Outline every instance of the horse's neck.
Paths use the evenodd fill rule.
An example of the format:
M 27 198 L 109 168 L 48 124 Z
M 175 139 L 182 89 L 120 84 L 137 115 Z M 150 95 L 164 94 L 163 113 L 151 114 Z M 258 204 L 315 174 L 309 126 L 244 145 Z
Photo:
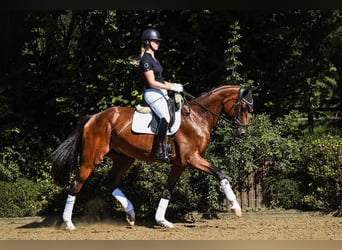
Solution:
M 219 114 L 220 116 L 223 110 L 223 104 L 224 100 L 230 97 L 235 100 L 239 87 L 237 86 L 222 86 L 207 93 L 195 99 L 197 102 L 206 107 L 213 112 Z
M 224 100 L 230 97 L 235 99 L 236 95 L 236 86 L 224 86 L 213 90 L 207 93 L 202 95 L 194 100 L 191 108 L 193 112 L 194 112 L 200 117 L 202 121 L 206 122 L 210 130 L 216 124 L 219 118 L 223 111 Z

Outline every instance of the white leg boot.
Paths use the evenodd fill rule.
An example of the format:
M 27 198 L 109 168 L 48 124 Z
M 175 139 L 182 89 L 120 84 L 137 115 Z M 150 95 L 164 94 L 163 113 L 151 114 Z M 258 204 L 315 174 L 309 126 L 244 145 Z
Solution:
M 164 227 L 168 228 L 172 228 L 174 227 L 173 223 L 170 222 L 165 219 L 165 216 L 166 210 L 168 206 L 169 200 L 167 199 L 161 198 L 159 203 L 158 208 L 155 215 L 155 219 L 157 223 L 158 224 Z
M 72 222 L 72 213 L 75 202 L 76 196 L 71 196 L 73 195 L 68 194 L 64 210 L 63 215 L 63 221 L 66 222 L 66 230 L 70 230 L 71 231 L 76 229 L 73 223 Z
M 236 199 L 236 197 L 232 189 L 231 188 L 229 183 L 227 179 L 224 179 L 220 181 L 221 186 L 223 189 L 227 199 L 232 202 L 233 205 L 232 205 L 231 209 L 234 214 L 239 217 L 241 216 L 241 208 L 239 204 Z
M 122 192 L 119 188 L 116 188 L 113 192 L 112 194 L 115 198 L 117 200 L 120 202 L 126 213 L 126 219 L 128 223 L 132 226 L 134 226 L 135 222 L 135 214 L 133 205 Z

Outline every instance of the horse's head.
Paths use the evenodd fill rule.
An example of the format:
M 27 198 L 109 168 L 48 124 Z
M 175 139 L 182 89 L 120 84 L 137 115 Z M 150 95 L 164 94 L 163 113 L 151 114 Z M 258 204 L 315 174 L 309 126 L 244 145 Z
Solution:
M 230 120 L 233 128 L 234 129 L 233 133 L 238 136 L 244 137 L 248 134 L 247 128 L 249 123 L 249 113 L 253 111 L 253 103 L 252 92 L 258 88 L 252 87 L 242 87 L 237 90 L 236 98 L 233 102 L 231 98 L 227 98 L 224 102 L 224 111 Z

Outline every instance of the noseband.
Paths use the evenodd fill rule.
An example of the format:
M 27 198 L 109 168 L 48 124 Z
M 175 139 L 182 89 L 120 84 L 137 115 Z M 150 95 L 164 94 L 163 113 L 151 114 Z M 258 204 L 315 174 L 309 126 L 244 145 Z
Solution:
M 241 109 L 241 101 L 245 102 L 248 108 L 248 111 L 249 113 L 253 111 L 253 105 L 254 101 L 253 101 L 251 93 L 249 89 L 241 87 L 238 94 L 233 107 L 231 108 L 234 108 L 234 112 L 232 120 L 230 120 L 231 123 L 233 128 L 246 127 L 250 124 L 249 123 L 243 124 L 241 123 L 237 117 Z M 247 91 L 247 95 L 246 93 Z

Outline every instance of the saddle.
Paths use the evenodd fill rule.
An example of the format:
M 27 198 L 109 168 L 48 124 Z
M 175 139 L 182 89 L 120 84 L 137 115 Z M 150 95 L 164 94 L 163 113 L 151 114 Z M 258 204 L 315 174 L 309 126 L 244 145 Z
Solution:
M 144 100 L 142 103 L 137 105 L 133 117 L 132 130 L 137 133 L 147 133 L 154 134 L 159 122 L 159 118 L 148 105 Z M 170 116 L 170 121 L 168 129 L 168 135 L 173 134 L 177 131 L 180 125 L 180 111 L 184 100 L 181 94 L 175 92 L 169 93 L 168 105 Z

